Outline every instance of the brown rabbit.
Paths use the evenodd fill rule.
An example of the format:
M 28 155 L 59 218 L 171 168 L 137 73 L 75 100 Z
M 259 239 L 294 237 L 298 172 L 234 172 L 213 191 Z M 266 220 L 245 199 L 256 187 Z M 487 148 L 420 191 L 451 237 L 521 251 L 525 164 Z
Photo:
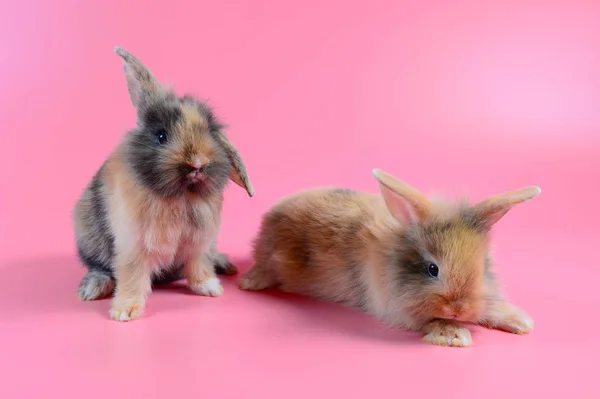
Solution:
M 356 307 L 392 325 L 423 333 L 425 342 L 445 346 L 469 346 L 472 342 L 470 331 L 461 323 L 473 323 L 518 334 L 529 333 L 534 323 L 527 314 L 505 301 L 492 273 L 489 252 L 489 232 L 493 225 L 516 204 L 532 199 L 542 191 L 537 186 L 491 197 L 472 206 L 465 203 L 432 202 L 417 190 L 378 169 L 372 172 L 378 180 L 382 196 L 342 189 L 324 188 L 301 192 L 282 200 L 265 215 L 253 251 L 255 265 L 240 278 L 241 289 L 258 290 L 272 288 Z
M 208 106 L 187 95 L 180 98 L 171 90 L 160 85 L 150 71 L 135 57 L 123 49 L 115 48 L 116 53 L 122 57 L 129 94 L 137 113 L 137 128 L 131 130 L 98 171 L 75 206 L 74 219 L 76 242 L 80 259 L 89 270 L 80 283 L 78 294 L 81 300 L 92 300 L 114 295 L 110 316 L 115 320 L 126 321 L 134 319 L 142 313 L 152 284 L 165 283 L 185 277 L 191 290 L 200 295 L 219 296 L 224 291 L 215 273 L 234 274 L 237 270 L 216 247 L 224 189 L 229 179 L 244 188 L 253 197 L 254 191 L 240 156 L 223 132 L 223 127 Z

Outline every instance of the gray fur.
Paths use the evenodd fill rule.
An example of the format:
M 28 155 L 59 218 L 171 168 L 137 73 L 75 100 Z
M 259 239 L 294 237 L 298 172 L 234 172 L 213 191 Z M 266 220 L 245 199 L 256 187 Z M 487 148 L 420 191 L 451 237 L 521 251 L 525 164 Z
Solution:
M 93 300 L 105 298 L 113 294 L 115 285 L 115 281 L 107 274 L 100 271 L 90 270 L 83 278 L 80 283 L 77 293 L 81 300 Z

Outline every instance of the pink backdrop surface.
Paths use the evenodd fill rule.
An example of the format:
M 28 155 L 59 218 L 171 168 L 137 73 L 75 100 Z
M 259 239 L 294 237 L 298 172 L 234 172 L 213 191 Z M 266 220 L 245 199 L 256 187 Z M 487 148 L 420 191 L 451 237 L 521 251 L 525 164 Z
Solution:
M 600 1 L 302 1 L 120 1 L 30 0 L 0 4 L 0 106 L 1 112 L 0 183 L 0 398 L 80 397 L 211 397 L 280 398 L 448 397 L 455 398 L 545 397 L 600 398 L 595 369 L 600 356 L 598 279 L 600 166 Z M 280 197 L 311 186 L 337 185 L 374 192 L 378 188 L 369 171 L 378 166 L 427 192 L 468 193 L 474 200 L 535 183 L 544 190 L 538 198 L 511 211 L 495 228 L 497 270 L 511 300 L 531 313 L 537 325 L 531 335 L 519 336 L 473 328 L 474 346 L 464 349 L 431 347 L 421 343 L 417 335 L 390 330 L 357 311 L 286 295 L 245 293 L 237 289 L 237 277 L 224 278 L 225 295 L 217 299 L 187 295 L 183 285 L 157 290 L 148 300 L 146 313 L 136 322 L 121 324 L 108 319 L 109 301 L 79 303 L 75 290 L 84 271 L 75 257 L 71 219 L 71 206 L 107 155 L 135 122 L 119 58 L 111 51 L 116 44 L 136 54 L 161 80 L 208 100 L 230 127 L 229 135 L 244 157 L 258 195 L 251 199 L 236 185 L 227 189 L 220 249 L 231 254 L 242 270 L 250 266 L 249 247 L 261 214 Z

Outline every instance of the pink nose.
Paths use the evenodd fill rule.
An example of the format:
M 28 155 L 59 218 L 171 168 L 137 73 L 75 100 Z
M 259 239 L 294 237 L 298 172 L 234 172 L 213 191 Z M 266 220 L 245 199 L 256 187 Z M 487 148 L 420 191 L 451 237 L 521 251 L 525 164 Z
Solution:
M 445 315 L 445 317 L 453 319 L 458 319 L 462 313 L 462 309 L 458 308 L 460 307 L 455 306 L 443 305 L 442 310 Z
M 200 169 L 202 165 L 202 161 L 198 158 L 196 158 L 189 164 L 196 169 Z

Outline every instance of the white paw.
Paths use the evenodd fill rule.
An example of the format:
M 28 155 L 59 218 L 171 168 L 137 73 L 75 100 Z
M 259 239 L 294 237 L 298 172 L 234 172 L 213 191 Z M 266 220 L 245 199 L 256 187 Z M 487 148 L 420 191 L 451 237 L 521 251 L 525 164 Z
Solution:
M 212 277 L 202 283 L 190 285 L 190 289 L 197 294 L 205 296 L 212 296 L 214 297 L 222 295 L 224 291 L 219 279 L 215 277 Z
M 533 329 L 534 325 L 533 319 L 529 316 L 523 311 L 519 309 L 515 309 L 515 312 L 506 316 L 504 320 L 499 324 L 499 328 L 508 332 L 515 334 L 527 334 Z
M 114 303 L 109 313 L 112 319 L 118 321 L 125 322 L 133 320 L 139 317 L 143 312 L 144 308 L 144 304 L 140 302 L 135 303 L 122 304 Z
M 470 331 L 466 328 L 453 325 L 440 325 L 435 327 L 427 334 L 423 337 L 423 341 L 430 344 L 442 346 L 461 347 L 467 347 L 472 345 L 472 339 Z

